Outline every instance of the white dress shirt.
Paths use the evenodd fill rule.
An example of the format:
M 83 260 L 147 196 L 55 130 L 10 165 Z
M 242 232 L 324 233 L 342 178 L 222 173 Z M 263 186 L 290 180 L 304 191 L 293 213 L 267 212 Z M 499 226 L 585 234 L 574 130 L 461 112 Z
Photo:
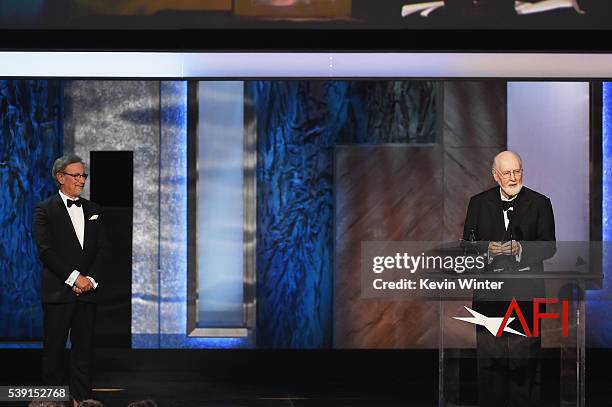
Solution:
M 514 208 L 508 208 L 508 210 L 506 211 L 502 209 L 502 212 L 504 212 L 504 226 L 508 231 L 508 226 L 510 223 L 510 219 L 508 218 L 508 211 L 513 211 L 511 212 L 514 213 Z M 499 195 L 502 201 L 511 202 L 515 200 L 518 194 L 509 199 L 505 197 L 504 193 L 502 191 L 501 186 L 499 189 Z M 520 263 L 523 252 L 523 246 L 518 242 L 517 242 L 519 250 L 518 254 L 515 257 L 516 261 Z M 489 264 L 493 262 L 494 257 L 489 253 L 487 253 L 489 260 Z M 525 270 L 529 270 L 529 267 L 519 270 L 521 271 Z
M 502 201 L 511 202 L 515 200 L 517 196 L 518 195 L 516 195 L 509 199 L 505 197 L 503 193 L 501 187 L 500 189 L 500 196 Z M 509 223 L 508 211 L 504 210 L 503 210 L 505 229 L 507 230 Z M 512 210 L 514 214 L 514 208 L 510 208 L 507 210 Z
M 84 232 L 85 222 L 83 208 L 82 206 L 73 205 L 69 208 L 66 201 L 71 198 L 64 194 L 60 190 L 59 193 L 70 217 L 74 230 L 82 249 L 84 244 Z M 75 269 L 64 283 L 72 287 L 80 273 L 79 271 Z M 92 283 L 95 290 L 97 288 L 98 284 L 92 277 L 88 276 L 87 277 Z

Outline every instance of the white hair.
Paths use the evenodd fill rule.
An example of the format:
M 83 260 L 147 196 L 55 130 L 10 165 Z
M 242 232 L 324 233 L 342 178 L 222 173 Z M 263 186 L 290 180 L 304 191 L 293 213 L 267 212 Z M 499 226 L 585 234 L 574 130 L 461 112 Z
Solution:
M 519 154 L 513 151 L 508 150 L 498 153 L 494 158 L 492 164 L 492 169 L 494 169 L 498 168 L 499 156 L 504 153 L 510 153 L 514 155 L 518 160 L 521 168 L 522 168 L 522 159 Z

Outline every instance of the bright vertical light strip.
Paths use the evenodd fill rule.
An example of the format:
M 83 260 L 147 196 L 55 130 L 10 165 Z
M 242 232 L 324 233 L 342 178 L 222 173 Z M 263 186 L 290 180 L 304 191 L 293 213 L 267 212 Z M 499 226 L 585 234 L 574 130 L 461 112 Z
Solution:
M 243 288 L 244 283 L 243 250 L 243 171 L 244 107 L 244 87 L 241 81 L 201 81 L 199 85 L 198 99 L 199 105 L 198 140 L 197 241 L 198 305 L 197 327 L 203 328 L 244 327 L 243 303 L 244 299 Z
M 247 344 L 244 338 L 195 338 L 187 336 L 186 316 L 187 308 L 187 81 L 161 81 L 160 86 L 160 226 L 160 272 L 159 335 L 148 335 L 132 334 L 132 344 L 134 348 L 244 348 Z
M 612 240 L 612 225 L 610 217 L 612 209 L 610 201 L 610 197 L 612 193 L 612 142 L 610 138 L 612 137 L 612 82 L 603 82 L 603 107 L 602 128 L 603 132 L 602 137 L 602 241 L 608 241 Z
M 612 343 L 612 311 L 609 300 L 612 287 L 610 279 L 610 273 L 612 269 L 612 259 L 609 241 L 612 239 L 612 231 L 611 212 L 612 208 L 610 195 L 612 190 L 612 82 L 603 82 L 602 87 L 602 217 L 603 258 L 602 263 L 603 287 L 599 289 L 586 291 L 587 307 L 585 327 L 587 331 L 587 346 L 609 348 Z

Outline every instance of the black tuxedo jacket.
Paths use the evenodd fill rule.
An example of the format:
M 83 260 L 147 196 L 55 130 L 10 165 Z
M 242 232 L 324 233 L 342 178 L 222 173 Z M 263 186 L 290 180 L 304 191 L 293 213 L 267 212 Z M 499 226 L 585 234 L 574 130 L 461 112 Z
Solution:
M 43 265 L 42 287 L 41 292 L 43 302 L 56 303 L 79 301 L 95 302 L 97 290 L 103 287 L 104 277 L 104 265 L 107 254 L 107 240 L 100 206 L 88 200 L 81 198 L 84 215 L 84 243 L 82 249 L 69 215 L 60 195 L 58 193 L 37 205 L 35 210 L 33 230 L 38 249 L 38 253 Z M 78 270 L 81 274 L 92 277 L 101 286 L 95 289 L 77 296 L 65 282 L 74 270 Z M 91 219 L 93 215 L 98 215 L 96 220 Z
M 499 185 L 472 197 L 469 203 L 464 228 L 464 240 L 474 240 L 483 242 L 484 252 L 489 241 L 502 241 L 515 240 L 521 242 L 522 252 L 519 268 L 529 266 L 532 271 L 543 271 L 542 261 L 553 256 L 556 250 L 555 240 L 555 226 L 552 206 L 549 198 L 524 186 L 514 201 L 513 213 L 507 231 L 505 227 Z

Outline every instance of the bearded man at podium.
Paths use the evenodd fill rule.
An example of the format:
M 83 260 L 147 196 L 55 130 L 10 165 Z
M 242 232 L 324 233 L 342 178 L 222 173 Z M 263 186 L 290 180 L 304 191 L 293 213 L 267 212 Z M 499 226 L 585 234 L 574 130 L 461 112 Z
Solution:
M 501 277 L 506 273 L 525 273 L 524 278 L 506 280 L 501 291 L 474 291 L 472 309 L 488 317 L 503 317 L 513 297 L 517 299 L 527 322 L 533 321 L 533 298 L 545 296 L 543 280 L 528 279 L 529 272 L 543 272 L 543 259 L 551 257 L 555 252 L 555 226 L 552 206 L 549 198 L 524 186 L 523 181 L 524 172 L 520 155 L 510 151 L 503 151 L 495 156 L 492 167 L 492 175 L 498 186 L 476 195 L 470 199 L 465 222 L 463 239 L 477 241 L 476 246 L 481 247 L 488 260 L 487 271 Z M 541 343 L 539 337 L 527 337 L 505 332 L 498 338 L 482 326 L 477 326 L 477 361 L 479 406 L 538 406 L 540 397 L 540 375 L 541 365 L 539 357 Z M 522 333 L 520 322 L 515 318 L 508 326 Z

